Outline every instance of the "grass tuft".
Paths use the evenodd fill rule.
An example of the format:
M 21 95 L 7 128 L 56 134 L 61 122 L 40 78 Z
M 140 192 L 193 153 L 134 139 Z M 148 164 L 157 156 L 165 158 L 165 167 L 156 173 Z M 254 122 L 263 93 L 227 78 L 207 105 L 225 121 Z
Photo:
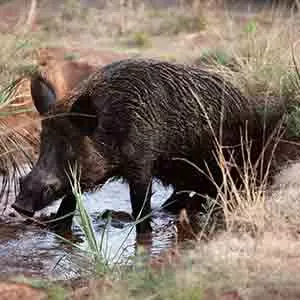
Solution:
M 109 217 L 108 219 L 99 242 L 96 233 L 93 227 L 92 220 L 87 211 L 84 205 L 83 200 L 83 195 L 81 191 L 80 182 L 80 175 L 77 163 L 73 168 L 70 165 L 70 175 L 69 180 L 71 184 L 72 191 L 76 199 L 78 211 L 79 211 L 79 218 L 74 217 L 78 224 L 86 239 L 87 243 L 87 253 L 91 256 L 96 269 L 97 273 L 101 274 L 105 274 L 110 270 L 109 265 L 109 261 L 104 255 L 105 248 L 104 241 L 105 235 L 110 219 Z
M 145 32 L 137 32 L 133 34 L 133 36 L 131 40 L 131 44 L 133 44 L 133 46 L 144 48 L 150 47 L 151 45 L 151 40 L 149 34 L 148 34 Z

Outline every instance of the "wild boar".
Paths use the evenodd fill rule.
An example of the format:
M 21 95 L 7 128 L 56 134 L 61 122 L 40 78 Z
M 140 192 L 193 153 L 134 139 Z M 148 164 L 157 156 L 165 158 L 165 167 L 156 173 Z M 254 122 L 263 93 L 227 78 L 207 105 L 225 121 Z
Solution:
M 215 197 L 223 179 L 217 156 L 218 152 L 217 141 L 224 148 L 225 157 L 228 161 L 233 158 L 243 167 L 242 157 L 247 145 L 241 146 L 241 136 L 247 136 L 247 141 L 252 142 L 251 159 L 255 162 L 261 153 L 264 128 L 250 100 L 243 96 L 241 92 L 219 75 L 199 67 L 148 59 L 125 59 L 100 68 L 78 87 L 63 101 L 57 101 L 56 96 L 50 84 L 43 78 L 38 76 L 32 79 L 31 86 L 32 98 L 37 109 L 42 116 L 41 146 L 38 161 L 29 174 L 20 181 L 20 192 L 13 207 L 18 211 L 30 216 L 55 200 L 65 195 L 57 216 L 73 211 L 76 205 L 67 176 L 68 164 L 78 162 L 82 170 L 81 185 L 86 186 L 88 177 L 94 184 L 100 184 L 109 178 L 121 176 L 129 185 L 133 218 L 143 218 L 137 225 L 137 233 L 151 232 L 150 218 L 146 218 L 151 212 L 151 183 L 153 178 L 158 178 L 162 183 L 174 185 L 174 193 L 167 202 L 171 207 L 173 202 L 190 209 L 200 209 L 206 196 Z M 239 171 L 232 167 L 232 171 L 238 179 Z M 95 174 L 96 180 L 91 180 L 91 174 Z M 190 191 L 196 192 L 195 196 L 191 197 Z

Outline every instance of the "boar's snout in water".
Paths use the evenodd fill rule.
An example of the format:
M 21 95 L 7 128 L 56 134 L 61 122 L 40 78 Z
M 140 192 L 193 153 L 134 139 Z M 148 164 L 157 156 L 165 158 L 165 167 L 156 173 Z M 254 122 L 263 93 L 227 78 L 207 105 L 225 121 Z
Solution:
M 64 177 L 60 179 L 50 171 L 51 172 L 44 173 L 39 164 L 36 165 L 37 170 L 32 170 L 27 176 L 20 178 L 19 183 L 20 191 L 15 202 L 12 206 L 19 213 L 28 217 L 32 217 L 36 211 L 40 210 L 44 208 L 50 204 L 53 200 L 56 200 L 64 196 L 68 186 L 66 182 L 64 184 Z M 50 166 L 50 159 L 49 164 Z
M 57 215 L 73 211 L 76 206 L 76 201 L 72 195 L 66 172 L 68 163 L 78 162 L 82 172 L 81 183 L 84 187 L 92 174 L 98 175 L 99 183 L 110 177 L 123 177 L 129 185 L 133 218 L 141 217 L 145 220 L 137 224 L 137 233 L 151 231 L 150 219 L 145 217 L 151 214 L 150 198 L 152 178 L 156 177 L 166 184 L 173 184 L 174 193 L 167 202 L 170 208 L 183 207 L 198 209 L 202 207 L 204 198 L 198 195 L 217 196 L 217 186 L 222 184 L 222 173 L 216 160 L 215 136 L 219 138 L 224 148 L 228 149 L 227 158 L 233 158 L 243 167 L 241 148 L 249 150 L 246 146 L 238 148 L 241 143 L 241 134 L 248 133 L 248 141 L 252 141 L 251 158 L 255 161 L 261 153 L 262 148 L 263 126 L 257 120 L 251 103 L 235 88 L 218 75 L 199 68 L 161 61 L 128 59 L 110 64 L 97 70 L 63 102 L 57 101 L 52 88 L 44 79 L 37 77 L 32 79 L 31 88 L 34 104 L 41 115 L 51 116 L 42 120 L 41 145 L 39 160 L 26 179 L 15 204 L 16 208 L 32 211 L 42 208 L 66 193 Z M 48 172 L 54 180 L 54 192 L 42 192 L 52 182 L 47 180 Z M 188 193 L 177 193 L 183 191 L 195 191 L 197 196 L 190 198 Z M 234 151 L 230 152 L 230 146 L 234 146 Z M 238 174 L 243 173 L 232 168 Z M 31 204 L 25 205 L 25 199 Z M 201 172 L 192 165 L 197 165 Z

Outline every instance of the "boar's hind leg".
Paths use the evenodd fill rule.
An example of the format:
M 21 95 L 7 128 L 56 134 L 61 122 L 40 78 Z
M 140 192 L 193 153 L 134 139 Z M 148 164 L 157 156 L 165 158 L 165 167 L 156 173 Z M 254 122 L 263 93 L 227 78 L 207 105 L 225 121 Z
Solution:
M 132 210 L 132 214 L 135 220 L 146 218 L 142 221 L 138 221 L 136 228 L 137 233 L 147 233 L 153 231 L 150 224 L 151 220 L 150 213 L 151 215 L 151 199 L 152 189 L 151 176 L 149 181 L 140 182 L 130 181 L 129 184 L 130 191 L 130 195 Z
M 63 232 L 70 231 L 71 229 L 72 221 L 74 213 L 76 209 L 76 199 L 73 194 L 67 194 L 63 199 L 56 214 L 55 219 L 62 218 L 60 219 L 55 221 L 50 225 L 52 229 L 59 232 Z

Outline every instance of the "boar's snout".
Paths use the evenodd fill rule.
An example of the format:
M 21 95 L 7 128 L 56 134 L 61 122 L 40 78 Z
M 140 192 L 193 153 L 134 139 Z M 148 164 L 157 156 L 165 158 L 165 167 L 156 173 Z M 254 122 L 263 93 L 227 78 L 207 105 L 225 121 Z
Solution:
M 33 202 L 31 198 L 30 200 L 30 197 L 26 197 L 24 193 L 23 194 L 24 188 L 24 179 L 22 176 L 19 180 L 19 184 L 21 192 L 18 195 L 15 202 L 12 204 L 12 208 L 13 208 L 19 213 L 28 217 L 32 217 L 34 214 Z
M 30 204 L 28 201 L 26 203 L 25 198 L 18 196 L 16 201 L 12 204 L 12 208 L 13 208 L 19 213 L 27 217 L 33 217 L 34 213 L 33 209 L 32 209 L 31 205 L 27 205 Z
M 17 212 L 24 215 L 28 217 L 32 217 L 36 211 L 43 209 L 54 201 L 62 197 L 64 193 L 61 188 L 61 184 L 59 180 L 50 176 L 45 176 L 39 173 L 37 177 L 33 172 L 20 179 L 19 185 L 20 187 L 20 191 L 15 202 L 11 205 Z

